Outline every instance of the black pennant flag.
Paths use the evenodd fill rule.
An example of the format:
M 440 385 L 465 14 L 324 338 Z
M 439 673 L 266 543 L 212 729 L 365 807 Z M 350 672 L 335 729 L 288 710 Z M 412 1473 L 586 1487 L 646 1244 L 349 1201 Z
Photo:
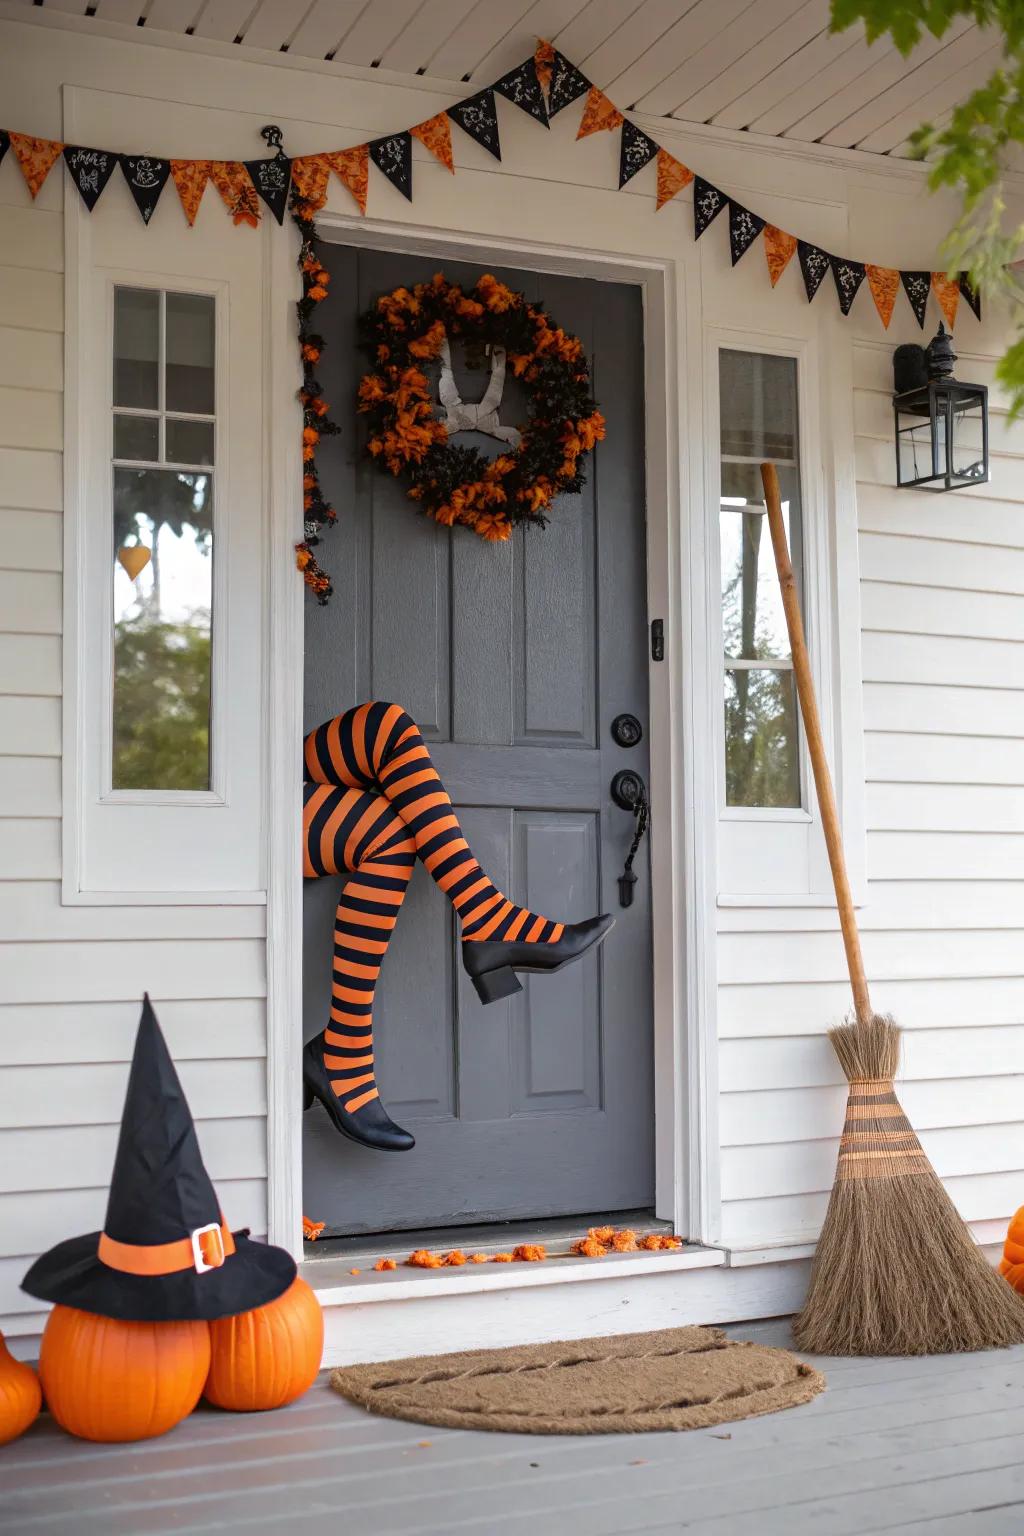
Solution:
M 979 321 L 981 320 L 981 294 L 979 289 L 975 287 L 967 273 L 961 273 L 959 280 L 960 292 Z
M 148 225 L 166 183 L 170 175 L 170 161 L 152 156 L 136 156 L 120 155 L 120 162 L 122 171 L 144 222 Z
M 764 229 L 766 221 L 735 201 L 729 200 L 729 234 L 732 266 L 735 266 Z
M 800 240 L 798 244 L 798 255 L 808 301 L 813 300 L 830 266 L 830 259 L 827 253 L 819 247 Z
M 448 115 L 471 137 L 500 161 L 501 155 L 497 115 L 493 89 L 487 88 L 473 96 L 466 98 L 448 109 Z
M 853 302 L 865 276 L 865 264 L 834 256 L 831 261 L 834 280 L 841 310 L 844 316 L 848 315 Z
M 694 179 L 694 219 L 695 239 L 699 239 L 726 204 L 727 200 L 722 192 L 698 175 Z
M 623 186 L 654 159 L 658 152 L 659 145 L 627 119 L 622 124 L 620 147 L 619 188 Z
M 388 179 L 408 200 L 412 200 L 412 140 L 410 132 L 406 131 L 369 142 L 369 153 L 372 160 Z
M 548 116 L 552 117 L 590 90 L 590 81 L 556 49 L 552 68 L 552 72 L 548 90 Z
M 287 203 L 291 172 L 291 160 L 282 152 L 269 159 L 260 159 L 243 162 L 258 193 L 272 213 L 279 225 L 283 224 Z
M 493 84 L 493 90 L 519 107 L 530 116 L 548 126 L 548 117 L 543 95 L 537 75 L 535 61 L 531 58 Z
M 1 164 L 10 145 L 10 138 L 8 132 L 4 130 L 0 130 L 0 162 Z
M 919 325 L 923 330 L 928 299 L 931 291 L 931 273 L 927 271 L 900 271 L 900 277 L 905 291 Z
M 118 157 L 114 154 L 85 147 L 65 145 L 63 153 L 66 164 L 87 208 L 91 212 L 110 179 Z

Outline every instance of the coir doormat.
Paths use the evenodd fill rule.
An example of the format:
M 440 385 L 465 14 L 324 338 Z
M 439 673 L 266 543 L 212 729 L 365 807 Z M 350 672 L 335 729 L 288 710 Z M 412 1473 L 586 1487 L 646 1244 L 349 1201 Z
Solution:
M 342 1396 L 376 1414 L 438 1426 L 540 1434 L 594 1434 L 692 1429 L 741 1420 L 805 1403 L 825 1388 L 825 1377 L 787 1351 L 731 1339 L 719 1328 L 686 1327 L 655 1332 L 418 1358 L 335 1369 L 330 1383 Z

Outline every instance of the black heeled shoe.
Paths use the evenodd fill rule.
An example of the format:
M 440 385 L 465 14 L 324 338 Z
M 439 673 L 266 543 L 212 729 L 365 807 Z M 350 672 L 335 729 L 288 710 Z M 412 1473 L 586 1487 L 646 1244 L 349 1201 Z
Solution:
M 371 1100 L 352 1113 L 346 1111 L 332 1088 L 323 1060 L 322 1036 L 318 1036 L 304 1045 L 302 1057 L 303 1079 L 303 1110 L 309 1110 L 315 1098 L 320 1101 L 336 1129 L 345 1136 L 360 1144 L 376 1150 L 409 1151 L 415 1144 L 415 1138 L 390 1118 L 379 1097 Z
M 614 924 L 615 916 L 604 914 L 579 923 L 565 926 L 562 936 L 556 943 L 538 943 L 464 940 L 461 947 L 464 968 L 469 976 L 482 1003 L 489 1004 L 513 995 L 523 989 L 515 972 L 540 973 L 555 972 L 572 963 L 603 940 Z

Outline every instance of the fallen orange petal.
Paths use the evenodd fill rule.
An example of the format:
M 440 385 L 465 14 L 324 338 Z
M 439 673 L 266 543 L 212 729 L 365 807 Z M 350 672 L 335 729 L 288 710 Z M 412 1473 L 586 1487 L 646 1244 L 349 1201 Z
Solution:
M 391 1258 L 380 1258 L 374 1266 L 378 1272 L 395 1270 L 397 1266 L 395 1260 Z

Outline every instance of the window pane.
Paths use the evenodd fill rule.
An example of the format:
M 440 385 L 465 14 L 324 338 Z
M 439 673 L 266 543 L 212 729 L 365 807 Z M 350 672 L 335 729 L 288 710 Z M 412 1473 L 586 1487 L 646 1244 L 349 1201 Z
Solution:
M 165 458 L 167 462 L 194 465 L 212 465 L 214 461 L 214 424 L 210 422 L 196 422 L 171 418 L 167 418 L 165 425 Z
M 159 461 L 159 433 L 158 418 L 126 415 L 114 415 L 114 457 L 118 459 L 143 460 L 153 462 Z
M 211 295 L 166 293 L 166 357 L 165 404 L 167 410 L 198 414 L 214 414 L 214 299 Z
M 117 789 L 202 790 L 210 788 L 210 748 L 213 476 L 158 469 L 116 468 L 114 472 L 114 682 L 113 788 Z M 150 559 L 138 570 L 139 557 L 130 553 L 137 546 L 148 548 Z
M 720 354 L 720 425 L 722 453 L 757 459 L 795 460 L 797 456 L 797 367 L 795 358 L 722 350 Z
M 155 409 L 159 406 L 159 319 L 160 293 L 155 290 L 117 287 L 115 291 L 114 320 L 114 381 L 113 398 L 115 406 Z
M 798 807 L 801 803 L 797 727 L 793 672 L 763 668 L 726 670 L 725 680 L 726 801 L 729 806 L 764 807 Z
M 727 658 L 768 659 L 789 657 L 790 649 L 768 525 L 765 517 L 760 471 L 756 465 L 723 463 L 721 470 L 721 514 L 720 519 L 723 638 Z M 780 472 L 784 519 L 796 574 L 799 582 L 800 526 L 796 471 L 783 468 Z

